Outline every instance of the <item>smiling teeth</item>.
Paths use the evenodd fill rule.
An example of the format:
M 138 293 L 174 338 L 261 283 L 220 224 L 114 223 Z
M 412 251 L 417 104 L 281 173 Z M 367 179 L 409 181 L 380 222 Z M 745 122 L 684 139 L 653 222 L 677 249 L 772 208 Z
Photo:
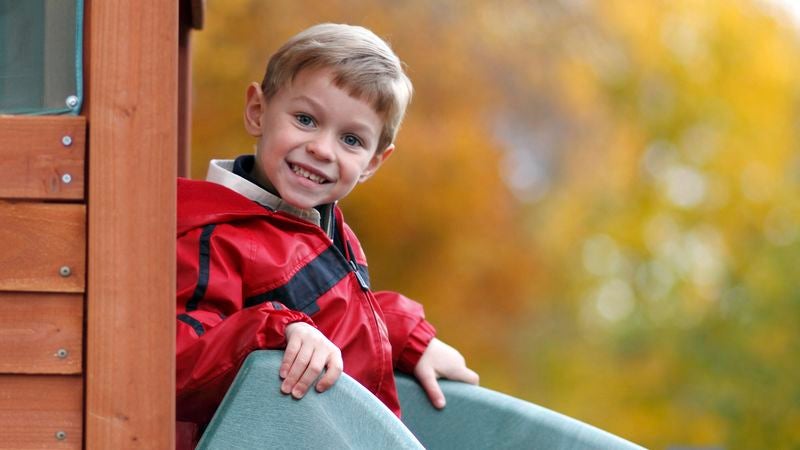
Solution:
M 296 165 L 292 165 L 291 168 L 294 173 L 310 180 L 316 183 L 321 184 L 325 183 L 327 181 L 326 179 L 308 171 Z

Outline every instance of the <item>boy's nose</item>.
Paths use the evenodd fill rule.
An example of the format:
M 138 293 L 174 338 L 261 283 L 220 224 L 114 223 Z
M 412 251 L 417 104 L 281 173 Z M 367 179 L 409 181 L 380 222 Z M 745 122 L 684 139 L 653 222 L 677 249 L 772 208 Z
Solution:
M 322 160 L 329 161 L 333 159 L 335 141 L 327 132 L 319 135 L 318 136 L 307 144 L 307 151 L 312 154 L 316 158 Z

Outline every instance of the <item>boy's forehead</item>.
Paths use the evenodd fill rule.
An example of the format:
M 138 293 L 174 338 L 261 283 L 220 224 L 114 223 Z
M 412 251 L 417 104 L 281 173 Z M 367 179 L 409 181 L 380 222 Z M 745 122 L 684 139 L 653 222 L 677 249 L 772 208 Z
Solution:
M 288 83 L 284 88 L 288 87 L 295 89 L 309 88 L 307 87 L 326 89 L 332 88 L 344 92 L 350 97 L 356 100 L 365 102 L 367 101 L 359 96 L 352 94 L 354 89 L 342 82 L 337 82 L 337 74 L 333 68 L 323 67 L 318 68 L 307 68 L 303 69 L 289 79 Z
M 333 69 L 329 68 L 313 68 L 302 70 L 289 80 L 286 85 L 279 89 L 287 92 L 293 100 L 306 101 L 318 107 L 325 106 L 325 99 L 321 96 L 325 91 L 332 90 L 347 95 L 347 97 L 365 105 L 373 113 L 378 116 L 382 124 L 385 120 L 385 114 L 381 113 L 367 96 L 363 94 L 360 95 L 355 92 L 356 90 L 345 84 L 337 81 L 337 76 Z

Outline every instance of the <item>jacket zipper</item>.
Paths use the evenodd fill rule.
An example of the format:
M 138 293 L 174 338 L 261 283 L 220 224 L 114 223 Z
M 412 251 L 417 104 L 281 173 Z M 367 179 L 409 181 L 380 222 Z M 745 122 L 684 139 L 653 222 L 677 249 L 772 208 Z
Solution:
M 365 280 L 358 269 L 357 263 L 353 260 L 350 260 L 349 262 L 352 269 L 358 281 L 361 288 L 365 292 L 369 290 L 369 287 Z
M 388 330 L 385 323 L 381 327 L 375 305 L 373 303 L 373 299 L 370 295 L 370 288 L 358 269 L 358 265 L 355 259 L 355 254 L 348 240 L 347 242 L 344 236 L 341 236 L 343 250 L 347 251 L 351 258 L 347 258 L 334 244 L 334 248 L 336 248 L 340 256 L 348 262 L 352 271 L 356 277 L 364 295 L 364 299 L 369 306 L 372 316 L 374 325 L 380 337 L 385 331 L 388 340 Z M 385 365 L 381 363 L 381 371 L 376 388 L 376 393 L 381 392 L 383 388 Z M 386 358 L 384 345 L 379 345 L 382 361 Z

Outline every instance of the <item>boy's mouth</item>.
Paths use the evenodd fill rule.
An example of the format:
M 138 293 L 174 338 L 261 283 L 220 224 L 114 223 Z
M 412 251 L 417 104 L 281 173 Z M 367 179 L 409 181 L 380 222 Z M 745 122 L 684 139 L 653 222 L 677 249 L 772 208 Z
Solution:
M 293 172 L 298 175 L 318 184 L 323 184 L 328 182 L 329 180 L 321 175 L 311 172 L 295 164 L 289 163 L 290 167 Z

